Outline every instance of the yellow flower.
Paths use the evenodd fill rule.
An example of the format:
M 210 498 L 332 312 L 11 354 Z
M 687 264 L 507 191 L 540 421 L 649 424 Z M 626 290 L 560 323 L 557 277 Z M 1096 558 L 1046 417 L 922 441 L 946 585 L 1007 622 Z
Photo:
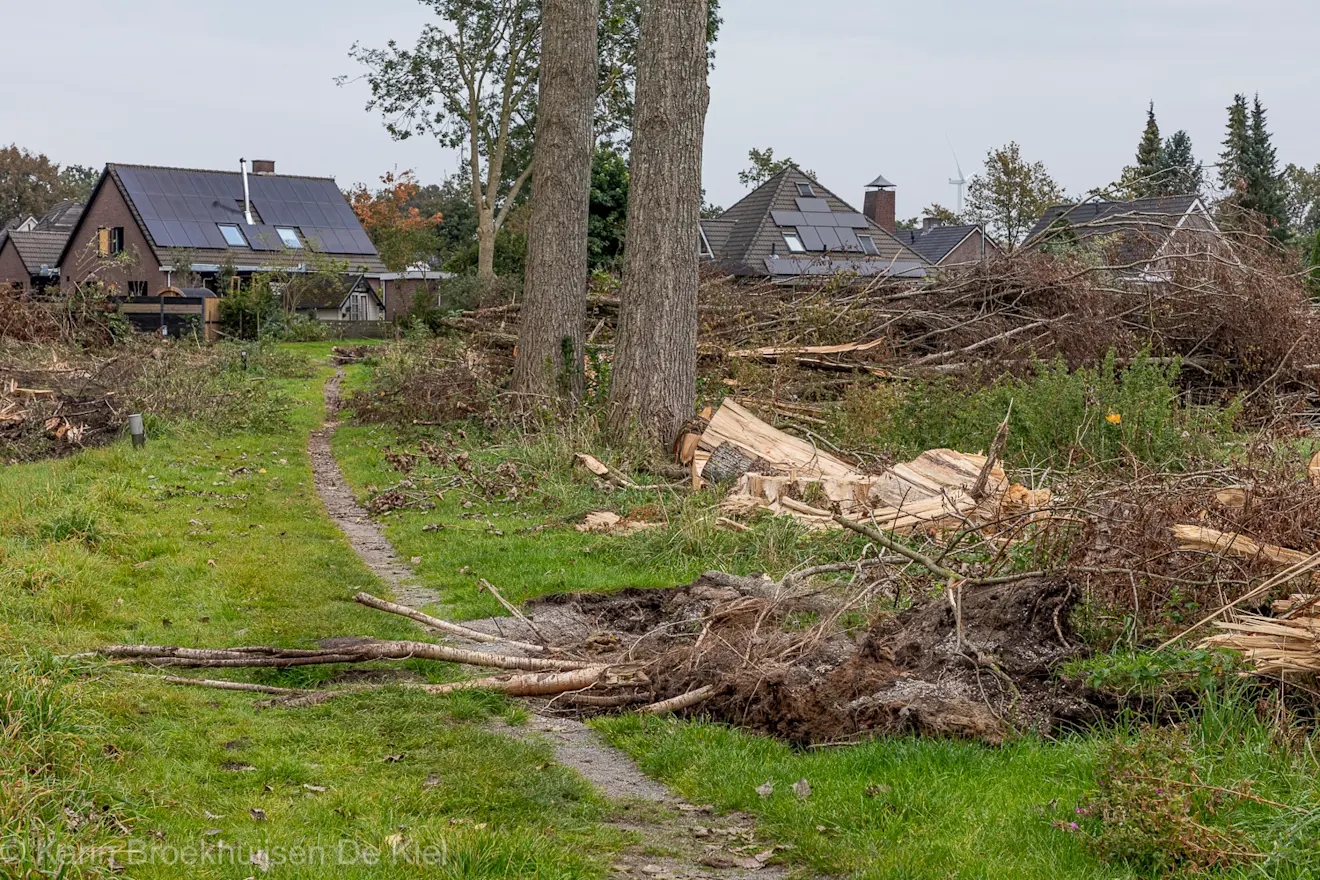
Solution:
M 1111 411 L 1106 417 L 1106 421 L 1117 426 L 1122 423 L 1122 418 L 1121 414 Z

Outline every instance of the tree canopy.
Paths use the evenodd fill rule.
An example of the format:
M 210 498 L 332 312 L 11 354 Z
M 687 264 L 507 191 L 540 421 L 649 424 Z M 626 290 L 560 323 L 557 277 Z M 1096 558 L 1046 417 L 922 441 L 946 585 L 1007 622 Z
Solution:
M 396 175 L 390 171 L 381 177 L 381 188 L 373 192 L 362 183 L 347 193 L 353 209 L 388 269 L 393 272 L 400 272 L 436 253 L 439 243 L 436 227 L 444 221 L 442 213 L 425 214 L 412 203 L 420 188 L 411 169 Z
M 29 216 L 41 217 L 62 201 L 69 200 L 85 202 L 99 177 L 99 171 L 79 165 L 59 165 L 47 157 L 12 144 L 0 149 L 0 225 L 7 221 L 24 219 Z
M 1230 226 L 1239 225 L 1241 214 L 1253 214 L 1263 219 L 1274 237 L 1283 241 L 1289 234 L 1289 201 L 1284 174 L 1278 168 L 1277 154 L 1268 130 L 1266 111 L 1258 95 L 1249 106 L 1245 95 L 1237 94 L 1228 109 L 1228 122 L 1220 166 L 1220 185 L 1226 194 L 1221 204 L 1221 216 Z
M 1029 162 L 1023 158 L 1019 144 L 1014 142 L 987 153 L 983 172 L 973 176 L 968 189 L 968 215 L 983 226 L 991 236 L 1011 249 L 1021 244 L 1023 239 L 1047 208 L 1064 200 L 1064 192 L 1051 176 L 1042 162 Z
M 775 175 L 791 167 L 798 167 L 807 177 L 815 178 L 814 172 L 803 169 L 790 157 L 775 159 L 773 148 L 759 149 L 753 148 L 748 151 L 749 166 L 738 174 L 740 183 L 749 188 L 757 188 Z

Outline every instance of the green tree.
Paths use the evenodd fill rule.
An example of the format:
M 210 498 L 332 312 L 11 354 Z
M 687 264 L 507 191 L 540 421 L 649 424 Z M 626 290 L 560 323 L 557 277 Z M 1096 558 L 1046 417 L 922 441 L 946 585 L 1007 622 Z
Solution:
M 1313 299 L 1320 300 L 1320 229 L 1316 229 L 1312 236 L 1308 259 L 1307 286 Z
M 1278 168 L 1277 153 L 1267 126 L 1266 112 L 1258 95 L 1254 98 L 1250 121 L 1250 139 L 1252 160 L 1250 186 L 1253 195 L 1251 208 L 1266 218 L 1276 238 L 1284 241 L 1288 235 L 1288 222 L 1285 185 L 1283 177 Z
M 36 154 L 13 144 L 0 148 L 0 228 L 7 221 L 24 219 L 28 216 L 40 217 L 60 202 L 69 199 L 84 200 L 91 189 L 85 186 L 85 174 L 92 172 L 79 166 L 67 166 L 63 168 L 43 154 Z
M 1237 94 L 1229 107 L 1227 130 L 1220 158 L 1219 178 L 1221 188 L 1227 193 L 1230 200 L 1245 198 L 1252 173 L 1252 146 L 1249 128 L 1247 103 L 1245 95 Z
M 1195 158 L 1190 135 L 1184 130 L 1179 130 L 1166 140 L 1163 147 L 1161 170 L 1157 195 L 1199 195 L 1203 187 L 1203 167 Z
M 478 274 L 483 280 L 493 280 L 496 238 L 531 173 L 530 159 L 540 34 L 540 5 L 534 0 L 420 0 L 431 8 L 441 23 L 427 25 L 410 50 L 391 40 L 385 49 L 369 49 L 355 43 L 349 55 L 365 67 L 371 95 L 367 108 L 384 114 L 386 130 L 397 139 L 430 134 L 444 147 L 465 151 L 472 201 L 477 216 Z
M 775 175 L 789 168 L 797 168 L 808 177 L 815 178 L 814 172 L 801 169 L 791 157 L 775 160 L 773 148 L 760 149 L 752 148 L 748 154 L 750 165 L 738 174 L 739 181 L 745 186 L 751 188 L 758 187 Z
M 1135 170 L 1136 174 L 1135 188 L 1138 197 L 1146 197 L 1160 194 L 1162 177 L 1166 167 L 1163 144 L 1152 101 L 1149 106 L 1147 123 L 1137 150 Z
M 1320 164 L 1310 169 L 1290 163 L 1284 171 L 1284 179 L 1289 225 L 1299 234 L 1309 239 L 1316 230 L 1320 228 Z
M 966 218 L 951 209 L 937 203 L 933 203 L 924 209 L 920 215 L 906 220 L 897 222 L 897 228 L 907 230 L 921 229 L 924 225 L 927 218 L 931 218 L 937 221 L 940 226 L 953 226 L 962 225 L 966 222 Z
M 66 198 L 84 204 L 88 202 L 102 171 L 96 168 L 74 164 L 69 164 L 60 169 L 59 178 L 67 194 Z
M 447 177 L 439 184 L 429 184 L 421 187 L 406 203 L 408 208 L 415 208 L 424 216 L 440 215 L 443 219 L 434 226 L 437 244 L 436 261 L 442 264 L 458 251 L 466 248 L 476 240 L 477 218 L 471 198 L 471 186 L 466 166 L 462 166 L 459 171 Z
M 974 176 L 968 186 L 968 216 L 983 226 L 991 236 L 1011 250 L 1021 244 L 1023 238 L 1048 207 L 1064 201 L 1064 191 L 1051 177 L 1043 163 L 1026 161 L 1022 156 L 1019 144 L 1013 142 L 987 154 L 983 172 Z
M 588 223 L 588 242 L 589 262 L 592 269 L 608 269 L 618 267 L 624 248 L 630 178 L 627 160 L 620 150 L 612 145 L 605 144 L 598 147 L 593 158 L 591 181 L 591 192 Z

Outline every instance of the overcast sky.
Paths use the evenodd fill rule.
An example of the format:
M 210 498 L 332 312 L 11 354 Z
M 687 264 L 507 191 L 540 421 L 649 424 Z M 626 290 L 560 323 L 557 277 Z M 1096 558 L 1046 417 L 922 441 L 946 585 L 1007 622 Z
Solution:
M 881 173 L 897 185 L 899 216 L 914 216 L 929 202 L 955 203 L 953 145 L 969 178 L 991 148 L 1016 138 L 1028 158 L 1042 160 L 1067 191 L 1078 193 L 1113 180 L 1134 152 L 1152 98 L 1165 134 L 1186 127 L 1202 160 L 1215 161 L 1232 94 L 1259 92 L 1267 107 L 1281 162 L 1320 163 L 1320 64 L 1315 55 L 1320 5 L 1309 0 L 1110 0 L 1086 2 L 1051 0 L 905 0 L 725 0 L 706 138 L 705 183 L 710 201 L 727 206 L 744 194 L 736 176 L 750 147 L 769 147 L 798 161 L 844 198 L 859 204 L 864 184 Z M 0 90 L 0 143 L 16 142 L 60 162 L 98 165 L 111 161 L 236 169 L 239 156 L 276 159 L 281 172 L 335 176 L 342 185 L 374 180 L 391 168 L 414 168 L 426 183 L 453 171 L 459 159 L 429 142 L 392 142 L 377 117 L 364 113 L 365 85 L 335 86 L 335 75 L 356 72 L 346 53 L 354 41 L 377 46 L 391 38 L 410 43 L 429 16 L 415 0 L 321 0 L 311 3 L 270 0 L 117 0 L 0 0 L 3 30 L 23 37 L 7 41 Z

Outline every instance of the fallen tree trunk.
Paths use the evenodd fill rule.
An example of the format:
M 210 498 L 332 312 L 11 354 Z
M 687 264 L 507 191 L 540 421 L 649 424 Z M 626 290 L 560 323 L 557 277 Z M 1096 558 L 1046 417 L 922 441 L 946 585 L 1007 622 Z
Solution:
M 147 662 L 155 666 L 175 666 L 199 668 L 231 668 L 286 667 L 340 663 L 357 663 L 387 660 L 423 659 L 474 666 L 537 672 L 578 670 L 593 667 L 589 662 L 519 657 L 450 648 L 427 643 L 398 641 L 394 642 L 371 642 L 340 649 L 304 650 L 257 647 L 230 649 L 194 649 L 171 646 L 125 645 L 105 647 L 91 652 L 91 656 Z
M 538 673 L 525 675 L 497 676 L 439 685 L 427 685 L 422 687 L 428 694 L 443 695 L 463 690 L 478 689 L 489 690 L 513 696 L 549 696 L 588 688 L 600 682 L 610 666 L 598 665 L 574 670 L 570 672 Z

